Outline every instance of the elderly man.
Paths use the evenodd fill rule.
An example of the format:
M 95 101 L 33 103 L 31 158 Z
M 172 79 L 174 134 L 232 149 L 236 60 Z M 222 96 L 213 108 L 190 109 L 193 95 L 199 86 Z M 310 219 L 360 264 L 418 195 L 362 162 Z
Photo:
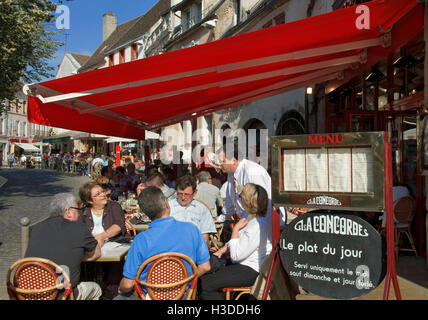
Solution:
M 217 232 L 212 216 L 207 207 L 198 201 L 193 199 L 197 192 L 195 178 L 190 175 L 184 175 L 178 179 L 176 188 L 177 192 L 177 199 L 168 201 L 171 208 L 171 216 L 180 221 L 192 222 L 197 226 L 207 243 L 209 243 L 209 234 Z
M 93 282 L 79 282 L 80 278 L 80 266 L 82 261 L 92 261 L 97 259 L 101 255 L 101 251 L 100 247 L 85 224 L 77 221 L 79 216 L 79 210 L 75 196 L 70 193 L 60 193 L 55 196 L 51 202 L 49 208 L 50 217 L 36 224 L 32 229 L 28 247 L 25 256 L 28 257 L 36 257 L 48 259 L 62 266 L 65 270 L 69 270 L 69 275 L 73 289 L 74 297 L 78 300 L 98 300 L 102 293 L 100 286 Z
M 206 204 L 210 209 L 212 217 L 217 217 L 217 206 L 222 207 L 223 203 L 220 193 L 220 189 L 212 184 L 212 179 L 211 174 L 207 171 L 204 170 L 199 172 L 196 176 L 198 181 L 197 189 L 198 191 L 196 195 L 195 194 L 195 199 L 199 200 Z
M 167 200 L 159 188 L 153 186 L 143 189 L 138 199 L 140 208 L 152 221 L 147 231 L 138 234 L 134 240 L 128 253 L 123 272 L 123 277 L 121 281 L 119 291 L 120 295 L 115 298 L 115 300 L 133 299 L 132 293 L 135 282 L 134 280 L 141 264 L 147 259 L 157 254 L 168 252 L 176 252 L 184 254 L 191 258 L 197 266 L 198 277 L 202 275 L 210 270 L 209 254 L 208 249 L 199 231 L 193 224 L 185 222 L 179 222 L 170 216 L 170 207 Z M 147 269 L 141 273 L 141 280 L 146 282 Z

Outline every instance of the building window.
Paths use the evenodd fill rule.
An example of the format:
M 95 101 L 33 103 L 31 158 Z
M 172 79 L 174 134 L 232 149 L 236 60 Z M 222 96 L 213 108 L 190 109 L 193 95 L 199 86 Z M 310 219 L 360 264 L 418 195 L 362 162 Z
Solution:
M 114 65 L 114 55 L 112 54 L 110 55 L 109 56 L 109 66 L 108 64 L 109 67 Z
M 18 136 L 19 132 L 18 133 L 19 121 L 17 120 L 14 121 L 13 134 L 14 136 Z
M 121 49 L 123 50 L 120 50 L 119 55 L 119 64 L 125 63 L 125 49 Z
M 283 12 L 272 18 L 269 20 L 263 25 L 262 24 L 262 29 L 277 25 L 285 23 L 285 13 Z
M 20 135 L 21 137 L 25 137 L 25 134 L 26 122 L 21 122 L 20 129 Z
M 188 8 L 187 10 L 183 10 L 181 13 L 181 20 L 182 30 L 183 32 L 187 30 L 189 27 L 189 21 L 190 11 Z
M 284 12 L 278 15 L 274 18 L 275 24 L 276 25 L 282 24 L 285 23 L 285 14 Z
M 263 28 L 267 28 L 272 26 L 273 24 L 272 25 L 272 20 L 270 20 L 261 27 Z
M 131 49 L 131 61 L 136 60 L 138 56 L 138 44 L 132 44 Z
M 192 5 L 190 9 L 190 21 L 189 25 L 190 27 L 198 23 L 202 18 L 202 3 L 200 2 Z

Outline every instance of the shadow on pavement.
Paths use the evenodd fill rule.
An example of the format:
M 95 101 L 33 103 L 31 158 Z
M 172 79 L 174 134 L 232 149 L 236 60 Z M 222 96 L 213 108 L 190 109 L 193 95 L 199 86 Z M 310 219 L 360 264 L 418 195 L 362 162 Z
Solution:
M 1 170 L 1 176 L 9 180 L 0 190 L 0 196 L 22 196 L 31 197 L 50 196 L 57 193 L 73 191 L 71 187 L 64 186 L 60 180 L 76 178 L 72 176 L 65 176 L 64 174 L 54 171 L 48 170 L 26 169 L 10 169 L 8 170 Z M 2 205 L 0 201 L 0 210 Z

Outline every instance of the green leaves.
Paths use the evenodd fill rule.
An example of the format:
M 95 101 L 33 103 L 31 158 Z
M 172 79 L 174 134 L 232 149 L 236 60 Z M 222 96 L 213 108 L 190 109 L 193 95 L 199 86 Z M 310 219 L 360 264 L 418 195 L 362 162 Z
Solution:
M 47 0 L 0 0 L 0 101 L 6 98 L 13 99 L 17 91 L 20 90 L 20 81 L 27 83 L 40 81 L 42 77 L 54 76 L 50 73 L 54 69 L 48 65 L 48 61 L 62 43 L 55 37 L 60 31 L 55 29 L 55 12 L 57 4 L 63 3 L 62 0 L 55 1 Z

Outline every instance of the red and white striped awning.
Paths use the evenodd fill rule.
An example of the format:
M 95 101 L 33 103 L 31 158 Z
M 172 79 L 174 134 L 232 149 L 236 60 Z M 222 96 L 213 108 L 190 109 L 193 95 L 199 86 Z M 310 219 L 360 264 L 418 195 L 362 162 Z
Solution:
M 347 75 L 362 72 L 391 52 L 399 48 L 423 30 L 423 6 L 415 0 L 375 0 L 360 6 L 355 6 L 244 34 L 119 65 L 87 72 L 59 79 L 26 86 L 26 91 L 29 96 L 28 118 L 32 122 L 69 129 L 144 140 L 144 131 L 157 128 L 222 109 L 228 108 L 311 84 L 337 80 Z

